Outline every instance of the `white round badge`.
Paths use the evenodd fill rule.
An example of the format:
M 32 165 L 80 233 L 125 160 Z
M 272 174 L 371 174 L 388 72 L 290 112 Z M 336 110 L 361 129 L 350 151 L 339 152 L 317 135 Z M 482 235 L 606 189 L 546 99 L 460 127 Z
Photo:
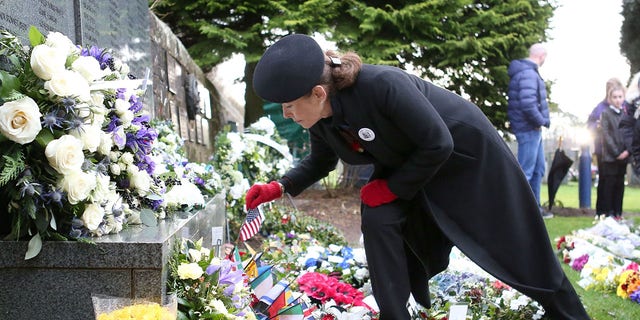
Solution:
M 363 140 L 366 141 L 371 141 L 375 139 L 375 134 L 372 129 L 366 128 L 361 128 L 358 132 L 359 137 Z

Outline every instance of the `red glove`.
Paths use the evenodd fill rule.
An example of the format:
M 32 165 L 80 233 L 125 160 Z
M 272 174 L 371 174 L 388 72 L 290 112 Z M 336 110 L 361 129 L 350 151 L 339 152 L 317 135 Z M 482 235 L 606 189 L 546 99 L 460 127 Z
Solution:
M 360 194 L 362 202 L 367 205 L 371 207 L 376 207 L 393 201 L 399 198 L 389 190 L 388 186 L 387 181 L 383 179 L 377 179 L 370 182 L 361 188 Z
M 274 200 L 282 196 L 282 189 L 280 183 L 273 181 L 268 184 L 254 184 L 248 191 L 245 198 L 245 202 L 247 209 L 252 209 L 256 208 L 260 204 Z

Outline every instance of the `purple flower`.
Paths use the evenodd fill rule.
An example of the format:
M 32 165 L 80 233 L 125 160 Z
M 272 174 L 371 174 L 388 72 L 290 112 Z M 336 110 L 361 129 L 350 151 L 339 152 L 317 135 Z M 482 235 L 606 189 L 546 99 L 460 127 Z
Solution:
M 128 109 L 136 113 L 137 113 L 142 110 L 143 106 L 142 102 L 140 100 L 137 96 L 133 95 L 132 95 L 129 101 L 131 103 L 131 107 Z
M 640 304 L 640 289 L 639 288 L 630 295 L 630 299 L 635 302 Z
M 590 257 L 586 254 L 574 259 L 571 266 L 573 270 L 580 271 L 584 268 L 584 265 L 588 262 L 589 258 Z
M 62 128 L 62 123 L 64 119 L 56 115 L 57 112 L 52 111 L 43 116 L 42 125 L 42 127 L 47 128 L 52 132 L 53 132 L 54 127 L 57 128 Z
M 64 199 L 64 194 L 61 189 L 57 189 L 50 192 L 44 193 L 42 197 L 47 205 L 54 204 L 58 204 L 56 205 L 62 206 L 62 199 Z
M 221 267 L 221 265 L 209 265 L 206 269 L 205 271 L 207 275 L 210 275 L 218 271 Z

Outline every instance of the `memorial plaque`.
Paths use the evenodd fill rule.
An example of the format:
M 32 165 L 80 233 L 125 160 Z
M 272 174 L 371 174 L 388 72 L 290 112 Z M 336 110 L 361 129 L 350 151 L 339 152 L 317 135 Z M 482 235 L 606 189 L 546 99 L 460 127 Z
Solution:
M 151 41 L 149 35 L 150 29 L 148 1 L 144 0 L 75 0 L 78 5 L 80 25 L 79 42 L 84 46 L 95 45 L 102 48 L 110 48 L 116 56 L 129 66 L 133 75 L 141 79 L 145 77 L 146 70 L 151 68 Z
M 202 121 L 203 142 L 204 145 L 209 146 L 211 142 L 210 139 L 209 127 L 209 123 L 208 120 L 203 118 Z
M 31 25 L 37 27 L 45 36 L 50 32 L 60 32 L 69 38 L 73 43 L 78 43 L 76 37 L 74 1 L 40 0 L 0 0 L 0 29 L 4 29 L 10 32 L 20 39 L 25 45 L 28 44 L 28 30 Z
M 198 115 L 197 113 L 195 122 L 196 128 L 195 127 L 196 133 L 196 143 L 201 144 L 203 144 L 203 140 L 202 121 L 202 117 L 199 113 Z
M 198 88 L 200 100 L 200 104 L 201 112 L 207 119 L 211 119 L 212 115 L 211 104 L 211 99 L 209 90 L 203 85 L 199 83 L 198 84 Z

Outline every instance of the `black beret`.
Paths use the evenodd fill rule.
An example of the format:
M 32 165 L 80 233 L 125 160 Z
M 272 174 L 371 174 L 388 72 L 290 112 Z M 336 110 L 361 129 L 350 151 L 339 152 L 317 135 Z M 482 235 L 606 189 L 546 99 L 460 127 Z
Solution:
M 267 101 L 278 103 L 293 101 L 310 92 L 313 87 L 319 83 L 325 65 L 324 54 L 317 42 L 309 36 L 298 34 L 293 34 L 284 37 L 267 49 L 257 64 L 253 77 L 253 87 L 258 96 Z

